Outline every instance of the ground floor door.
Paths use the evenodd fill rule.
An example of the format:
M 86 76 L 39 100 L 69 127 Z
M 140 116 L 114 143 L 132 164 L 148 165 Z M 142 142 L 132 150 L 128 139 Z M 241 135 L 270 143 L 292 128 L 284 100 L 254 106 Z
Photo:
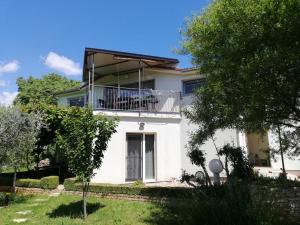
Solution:
M 131 133 L 127 133 L 126 137 L 127 141 L 126 165 L 126 181 L 142 180 L 144 181 L 151 180 L 155 180 L 155 134 Z

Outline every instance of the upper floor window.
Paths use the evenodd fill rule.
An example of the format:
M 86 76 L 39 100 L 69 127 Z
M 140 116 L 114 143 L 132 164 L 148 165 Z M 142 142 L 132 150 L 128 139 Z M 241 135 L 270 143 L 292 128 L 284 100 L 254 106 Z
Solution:
M 193 80 L 183 81 L 183 94 L 191 94 L 195 91 L 194 90 L 204 85 L 205 84 L 205 80 L 203 79 L 196 79 L 198 80 Z
M 76 97 L 68 98 L 69 106 L 76 106 L 83 107 L 85 105 L 84 96 L 80 96 Z

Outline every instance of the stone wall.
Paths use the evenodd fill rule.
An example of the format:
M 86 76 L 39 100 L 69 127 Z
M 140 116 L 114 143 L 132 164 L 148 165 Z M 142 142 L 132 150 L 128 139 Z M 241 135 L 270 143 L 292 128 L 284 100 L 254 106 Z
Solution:
M 253 193 L 252 193 L 255 198 L 257 199 L 264 200 L 268 201 L 268 203 L 272 203 L 273 206 L 278 208 L 286 213 L 296 217 L 300 219 L 300 187 L 272 187 L 258 186 L 254 186 L 252 189 Z

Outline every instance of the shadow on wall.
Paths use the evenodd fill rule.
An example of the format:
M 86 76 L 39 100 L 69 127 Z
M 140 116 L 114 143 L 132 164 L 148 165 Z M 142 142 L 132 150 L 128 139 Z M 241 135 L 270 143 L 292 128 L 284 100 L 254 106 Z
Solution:
M 62 204 L 55 209 L 51 212 L 47 214 L 50 218 L 63 217 L 78 218 L 82 218 L 83 216 L 82 208 L 83 202 L 81 201 L 76 201 L 78 202 L 73 202 L 66 205 L 67 204 Z M 90 214 L 94 213 L 95 212 L 100 208 L 102 208 L 106 206 L 99 203 L 88 203 L 87 201 L 87 213 Z

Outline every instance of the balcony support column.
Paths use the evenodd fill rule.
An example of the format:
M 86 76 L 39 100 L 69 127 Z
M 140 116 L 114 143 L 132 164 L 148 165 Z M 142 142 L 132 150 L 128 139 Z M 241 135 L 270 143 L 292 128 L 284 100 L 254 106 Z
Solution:
M 141 60 L 139 60 L 139 68 L 138 72 L 139 80 L 139 85 L 138 83 L 139 87 L 139 112 L 141 112 Z
M 92 91 L 91 98 L 91 106 L 93 110 L 96 106 L 94 106 L 94 83 L 95 79 L 93 78 L 95 78 L 94 71 L 95 67 L 94 58 L 94 53 L 92 56 L 92 88 L 91 93 Z

